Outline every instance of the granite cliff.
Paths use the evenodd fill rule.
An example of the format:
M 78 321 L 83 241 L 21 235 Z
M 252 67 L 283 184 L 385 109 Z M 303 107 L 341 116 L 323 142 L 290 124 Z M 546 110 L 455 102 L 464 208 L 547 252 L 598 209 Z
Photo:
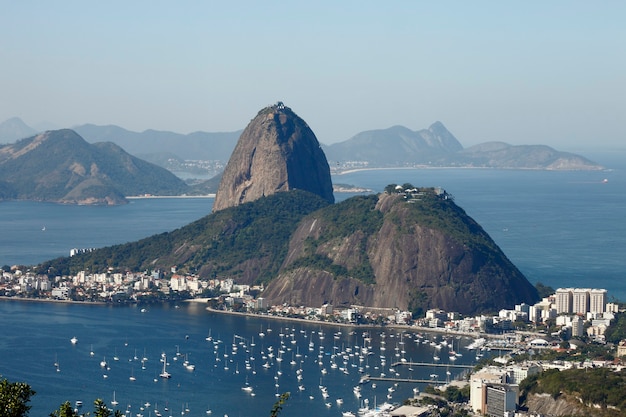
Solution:
M 280 103 L 262 109 L 243 131 L 224 171 L 213 207 L 214 212 L 251 201 L 282 191 L 297 189 L 308 191 L 318 195 L 329 202 L 334 202 L 332 185 L 328 163 L 318 141 L 309 126 L 288 107 Z
M 510 261 L 482 228 L 451 200 L 445 191 L 429 188 L 417 189 L 410 191 L 393 192 L 367 197 L 357 197 L 313 213 L 302 220 L 290 239 L 288 253 L 277 277 L 269 283 L 264 296 L 276 303 L 286 302 L 296 305 L 320 305 L 327 303 L 338 306 L 361 305 L 424 311 L 430 307 L 470 314 L 480 311 L 493 311 L 522 302 L 532 302 L 538 299 L 536 290 Z

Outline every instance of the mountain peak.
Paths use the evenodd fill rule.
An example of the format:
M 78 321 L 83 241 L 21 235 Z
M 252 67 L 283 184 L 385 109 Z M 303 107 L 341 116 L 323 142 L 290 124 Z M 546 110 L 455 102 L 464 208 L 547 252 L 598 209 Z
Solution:
M 239 205 L 277 192 L 298 189 L 313 193 L 332 203 L 334 200 L 329 165 L 317 139 L 308 124 L 280 101 L 259 111 L 257 115 L 243 131 L 224 171 L 213 207 L 213 211 Z
M 36 130 L 27 125 L 18 117 L 14 117 L 9 119 L 8 119 L 0 124 L 0 143 L 4 142 L 9 143 L 14 141 L 20 139 L 30 136 L 36 133 Z

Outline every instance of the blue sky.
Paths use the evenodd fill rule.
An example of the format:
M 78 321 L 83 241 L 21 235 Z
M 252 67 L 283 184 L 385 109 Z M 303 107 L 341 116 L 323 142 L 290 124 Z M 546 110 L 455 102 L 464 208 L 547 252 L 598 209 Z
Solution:
M 626 1 L 550 1 L 300 1 L 296 2 L 226 1 L 0 1 L 0 122 L 16 115 L 32 126 L 45 121 L 62 128 L 84 123 L 115 124 L 131 130 L 159 129 L 186 133 L 194 131 L 232 131 L 244 128 L 262 107 L 281 99 L 309 124 L 321 142 L 328 144 L 347 139 L 360 131 L 402 125 L 415 130 L 425 128 L 438 119 L 466 146 L 495 139 L 514 144 L 547 144 L 562 150 L 626 147 Z

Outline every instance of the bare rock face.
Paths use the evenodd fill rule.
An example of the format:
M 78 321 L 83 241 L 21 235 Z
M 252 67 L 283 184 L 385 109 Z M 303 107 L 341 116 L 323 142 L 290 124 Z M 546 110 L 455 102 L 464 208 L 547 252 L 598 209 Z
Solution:
M 363 203 L 358 206 L 354 198 L 316 212 L 303 220 L 291 238 L 287 255 L 280 274 L 266 286 L 263 296 L 275 304 L 310 305 L 332 304 L 336 306 L 358 305 L 380 308 L 397 308 L 423 312 L 432 308 L 471 314 L 488 311 L 496 311 L 524 302 L 535 302 L 538 297 L 535 289 L 475 221 L 451 201 L 434 196 L 426 190 L 415 193 L 411 199 L 405 194 L 380 194 L 375 200 L 370 197 L 362 197 Z M 329 215 L 325 212 L 335 208 L 336 213 Z M 363 267 L 367 265 L 371 267 L 368 273 Z
M 248 125 L 242 133 L 226 167 L 213 206 L 213 212 L 229 207 L 240 205 L 277 192 L 298 189 L 312 192 L 333 203 L 334 199 L 329 165 L 317 139 L 308 125 L 289 108 L 279 103 L 262 109 Z

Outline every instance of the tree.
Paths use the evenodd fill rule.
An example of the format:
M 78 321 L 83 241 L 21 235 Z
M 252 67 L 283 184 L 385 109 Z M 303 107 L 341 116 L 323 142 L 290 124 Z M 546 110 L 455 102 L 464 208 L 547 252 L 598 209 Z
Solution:
M 5 379 L 0 382 L 0 415 L 4 417 L 20 417 L 27 416 L 31 406 L 27 405 L 31 398 L 35 393 L 28 384 L 21 382 L 12 383 Z
M 113 413 L 111 409 L 108 408 L 105 402 L 101 399 L 96 399 L 94 402 L 94 417 L 123 417 L 122 411 L 117 410 Z
M 50 417 L 78 417 L 78 415 L 72 407 L 70 402 L 68 401 L 67 401 L 62 404 L 61 405 L 58 410 L 56 410 L 50 414 Z
M 271 411 L 270 417 L 277 417 L 283 407 L 283 404 L 288 400 L 290 396 L 290 392 L 286 392 L 282 394 L 281 394 L 278 401 L 275 403 Z

